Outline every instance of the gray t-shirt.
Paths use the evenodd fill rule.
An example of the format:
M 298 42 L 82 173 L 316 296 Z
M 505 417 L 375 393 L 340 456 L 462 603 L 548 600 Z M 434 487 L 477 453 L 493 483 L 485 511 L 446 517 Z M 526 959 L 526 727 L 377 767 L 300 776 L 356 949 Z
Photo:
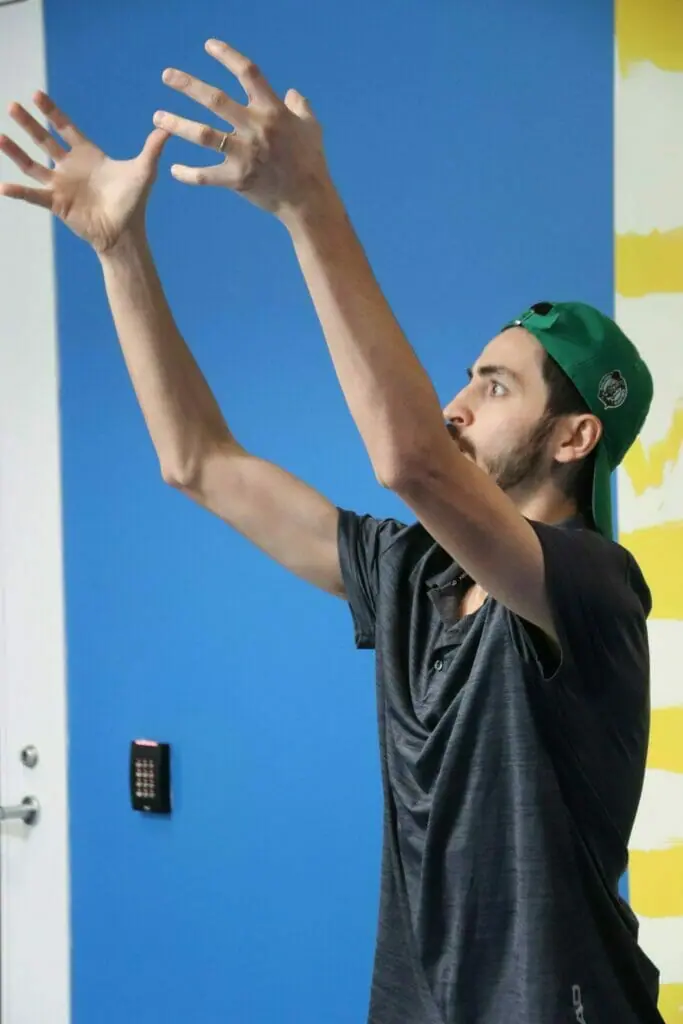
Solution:
M 627 846 L 642 788 L 649 730 L 649 664 L 646 619 L 651 607 L 650 592 L 632 555 L 573 519 L 557 526 L 532 523 L 543 546 L 548 595 L 563 654 L 557 658 L 541 633 L 490 597 L 475 614 L 458 619 L 459 602 L 470 580 L 418 523 L 411 526 L 339 510 L 339 552 L 358 647 L 376 650 L 378 720 L 384 795 L 384 835 L 379 919 L 369 1021 L 378 1024 L 664 1024 L 656 1008 L 659 974 L 638 945 L 637 918 L 618 894 L 618 882 L 627 865 Z

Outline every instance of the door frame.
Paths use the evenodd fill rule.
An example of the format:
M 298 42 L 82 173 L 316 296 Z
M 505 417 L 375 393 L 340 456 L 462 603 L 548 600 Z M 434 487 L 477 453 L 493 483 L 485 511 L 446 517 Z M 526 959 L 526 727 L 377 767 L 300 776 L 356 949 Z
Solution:
M 46 211 L 0 197 L 0 515 L 0 804 L 19 804 L 25 795 L 36 795 L 42 808 L 34 827 L 15 820 L 0 822 L 0 1021 L 5 1024 L 70 1024 L 70 953 L 66 685 L 58 365 L 53 226 Z M 18 133 L 6 110 L 12 98 L 30 106 L 33 91 L 46 88 L 43 0 L 26 0 L 0 7 L 0 132 Z M 28 744 L 36 746 L 40 760 L 32 769 L 21 763 L 20 752 Z M 8 160 L 0 157 L 0 180 L 15 181 L 22 177 Z

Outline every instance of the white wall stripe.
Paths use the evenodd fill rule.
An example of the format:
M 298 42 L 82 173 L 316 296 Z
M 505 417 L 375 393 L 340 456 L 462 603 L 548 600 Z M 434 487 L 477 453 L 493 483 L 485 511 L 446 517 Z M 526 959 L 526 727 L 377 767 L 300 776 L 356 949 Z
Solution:
M 633 831 L 630 844 L 631 849 L 645 850 L 668 849 L 676 845 L 683 844 L 683 774 L 664 770 L 647 768 L 644 785 L 642 804 Z M 666 813 L 662 813 L 662 808 L 666 808 Z
M 680 959 L 683 948 L 683 917 L 654 918 L 640 916 L 640 943 L 645 953 L 653 959 L 660 971 L 660 981 L 661 985 L 681 983 Z
M 678 987 L 683 983 L 683 922 L 679 873 L 683 858 L 683 776 L 675 738 L 683 697 L 680 651 L 683 640 L 683 598 L 673 583 L 682 560 L 680 524 L 683 519 L 683 464 L 680 447 L 680 411 L 683 404 L 683 360 L 680 353 L 683 322 L 683 268 L 680 263 L 683 213 L 683 75 L 683 55 L 683 41 L 674 34 L 680 23 L 676 5 L 656 0 L 646 8 L 637 0 L 617 0 L 617 34 L 615 120 L 615 212 L 617 291 L 615 316 L 640 349 L 653 374 L 655 388 L 652 408 L 639 442 L 618 475 L 620 533 L 628 542 L 629 536 L 647 561 L 645 573 L 655 592 L 656 615 L 649 622 L 652 671 L 653 742 L 642 797 L 631 840 L 630 890 L 641 926 L 639 941 L 659 969 L 663 1001 L 671 1024 L 683 1020 L 683 1007 L 676 1007 Z
M 29 792 L 39 797 L 43 813 L 33 830 L 16 821 L 0 824 L 0 859 L 2 967 L 0 1016 L 4 1024 L 68 1024 L 70 1017 L 70 940 L 68 862 L 68 803 L 66 777 L 65 658 L 55 283 L 50 216 L 46 212 L 0 197 L 0 591 L 2 597 L 0 629 L 0 801 L 16 805 Z M 29 105 L 32 92 L 46 86 L 42 0 L 28 0 L 19 4 L 0 7 L 0 131 L 16 135 L 17 129 L 5 111 L 13 98 Z M 21 764 L 19 752 L 26 743 L 36 744 L 41 759 L 32 771 Z M 0 179 L 19 180 L 22 174 L 5 158 L 0 156 Z
M 683 224 L 683 148 L 681 144 L 681 123 L 683 107 L 683 74 L 661 70 L 650 63 L 644 62 L 633 67 L 626 78 L 618 82 L 618 101 L 615 112 L 615 156 L 617 168 L 615 196 L 615 223 L 618 232 L 646 233 L 655 229 L 668 230 Z

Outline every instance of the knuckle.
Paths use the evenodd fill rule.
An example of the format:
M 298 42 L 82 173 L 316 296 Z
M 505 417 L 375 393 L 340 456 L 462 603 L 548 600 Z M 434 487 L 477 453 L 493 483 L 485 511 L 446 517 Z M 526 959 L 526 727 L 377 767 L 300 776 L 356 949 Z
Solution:
M 253 158 L 242 161 L 238 168 L 234 168 L 235 176 L 235 182 L 234 187 L 236 192 L 249 192 L 253 187 L 257 177 L 258 171 L 257 161 Z
M 255 175 L 253 170 L 246 170 L 241 173 L 236 181 L 234 188 L 238 193 L 246 193 L 250 191 L 254 183 Z
M 254 61 L 248 58 L 245 58 L 242 71 L 243 77 L 253 81 L 260 77 L 260 69 Z
M 280 111 L 276 109 L 270 109 L 263 112 L 259 120 L 257 129 L 255 133 L 255 141 L 261 151 L 267 151 L 277 144 L 277 140 L 281 137 L 283 130 L 283 119 Z
M 198 142 L 203 146 L 209 147 L 212 144 L 215 134 L 214 130 L 207 126 L 201 126 L 198 135 Z
M 264 135 L 272 135 L 279 127 L 282 121 L 282 113 L 280 109 L 275 107 L 269 106 L 263 112 L 261 118 L 261 128 Z
M 208 98 L 208 107 L 214 111 L 218 111 L 223 107 L 225 99 L 225 94 L 219 88 L 212 88 L 209 93 Z

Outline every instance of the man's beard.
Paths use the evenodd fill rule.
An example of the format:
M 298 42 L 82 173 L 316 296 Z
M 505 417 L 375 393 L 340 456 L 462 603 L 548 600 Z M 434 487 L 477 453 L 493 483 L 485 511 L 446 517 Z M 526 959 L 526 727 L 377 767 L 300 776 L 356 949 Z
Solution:
M 552 466 L 547 454 L 547 442 L 555 423 L 551 417 L 545 416 L 532 429 L 527 439 L 519 443 L 513 448 L 488 459 L 484 457 L 478 459 L 475 451 L 465 443 L 465 449 L 491 477 L 503 491 L 508 492 L 516 490 L 527 492 L 532 491 L 544 479 L 550 475 Z

